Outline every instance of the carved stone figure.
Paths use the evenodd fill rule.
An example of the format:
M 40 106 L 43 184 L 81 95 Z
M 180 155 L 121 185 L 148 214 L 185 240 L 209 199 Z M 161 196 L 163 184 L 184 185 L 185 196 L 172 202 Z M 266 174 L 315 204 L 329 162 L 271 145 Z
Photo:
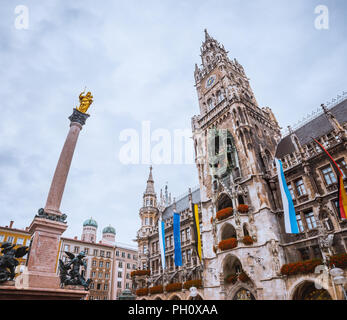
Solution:
M 276 274 L 280 271 L 280 261 L 278 255 L 279 257 L 279 250 L 278 243 L 273 239 L 272 239 L 269 244 L 269 250 L 272 256 L 272 264 L 273 270 L 274 270 Z
M 254 219 L 254 215 L 252 211 L 253 210 L 249 210 L 248 219 L 249 217 L 249 224 L 253 224 L 255 222 Z
M 80 106 L 75 108 L 82 113 L 86 113 L 88 109 L 93 102 L 93 97 L 91 93 L 92 92 L 87 92 L 87 94 L 86 95 L 82 95 L 85 93 L 85 89 L 79 96 L 80 104 Z
M 79 285 L 83 286 L 86 291 L 89 290 L 89 287 L 92 281 L 91 279 L 85 280 L 84 276 L 80 272 L 80 268 L 83 267 L 85 271 L 88 267 L 84 258 L 86 256 L 84 252 L 80 252 L 77 256 L 69 252 L 65 251 L 66 255 L 69 257 L 70 261 L 65 264 L 60 258 L 59 263 L 60 277 L 61 283 L 61 287 L 64 287 L 64 285 Z
M 19 264 L 18 260 L 15 258 L 20 258 L 24 256 L 28 251 L 28 247 L 26 246 L 21 246 L 15 249 L 14 250 L 15 245 L 8 242 L 6 242 L 1 245 L 1 249 L 2 256 L 0 256 L 0 283 L 3 282 L 10 280 L 13 280 L 15 276 L 15 269 Z
M 243 237 L 243 232 L 242 228 L 238 225 L 238 227 L 237 225 L 235 229 L 236 231 L 237 239 L 242 239 Z
M 250 231 L 249 229 L 252 238 L 256 243 L 257 239 L 257 228 L 254 224 L 253 222 L 251 225 L 250 223 Z

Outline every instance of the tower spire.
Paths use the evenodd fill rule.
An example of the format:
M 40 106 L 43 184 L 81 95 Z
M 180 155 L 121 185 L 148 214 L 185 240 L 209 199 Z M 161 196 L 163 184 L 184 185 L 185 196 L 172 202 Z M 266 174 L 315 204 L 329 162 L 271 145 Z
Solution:
M 207 29 L 206 28 L 204 29 L 205 35 L 205 41 L 206 41 L 211 38 L 209 34 L 208 33 Z
M 146 194 L 155 194 L 154 186 L 154 182 L 152 172 L 152 166 L 150 166 L 150 171 L 149 176 L 147 182 L 145 193 Z

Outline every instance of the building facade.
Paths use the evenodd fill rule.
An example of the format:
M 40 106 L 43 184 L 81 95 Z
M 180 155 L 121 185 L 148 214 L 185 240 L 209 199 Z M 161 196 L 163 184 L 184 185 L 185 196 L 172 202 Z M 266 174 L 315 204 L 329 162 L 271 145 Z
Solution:
M 171 195 L 168 194 L 167 185 L 165 188 L 164 195 L 161 189 L 159 202 L 154 189 L 154 183 L 151 166 L 147 185 L 143 197 L 143 205 L 139 212 L 141 223 L 141 227 L 137 234 L 136 240 L 138 244 L 139 260 L 139 270 L 133 272 L 133 279 L 138 299 L 146 300 L 149 299 L 159 300 L 174 299 L 189 299 L 189 291 L 183 287 L 195 283 L 200 283 L 202 276 L 202 268 L 201 263 L 196 254 L 195 245 L 193 223 L 192 204 L 196 203 L 200 205 L 200 193 L 199 189 L 193 190 L 189 189 L 188 193 L 176 200 L 171 201 Z M 174 260 L 173 218 L 174 211 L 180 214 L 180 233 L 183 267 L 175 267 Z M 160 216 L 165 223 L 165 251 L 166 269 L 163 271 L 159 245 L 158 222 Z M 199 297 L 202 298 L 202 289 L 199 289 Z
M 157 220 L 161 214 L 165 221 L 167 236 L 172 222 L 172 211 L 181 212 L 181 228 L 184 229 L 185 213 L 189 221 L 191 214 L 191 202 L 199 203 L 203 252 L 202 263 L 197 262 L 193 269 L 199 271 L 193 276 L 201 281 L 203 289 L 199 289 L 199 297 L 203 299 L 235 300 L 264 299 L 278 300 L 291 299 L 343 299 L 343 292 L 341 286 L 334 285 L 328 271 L 334 266 L 343 267 L 346 276 L 347 222 L 339 218 L 337 204 L 337 179 L 328 159 L 313 142 L 312 137 L 321 142 L 340 166 L 347 185 L 347 141 L 346 137 L 347 121 L 347 100 L 343 99 L 328 108 L 324 106 L 321 112 L 304 124 L 284 136 L 271 108 L 259 106 L 243 67 L 236 59 L 231 60 L 225 48 L 205 31 L 205 39 L 201 47 L 201 66 L 196 65 L 194 75 L 200 109 L 200 113 L 192 118 L 192 129 L 200 189 L 192 192 L 184 199 L 182 209 L 175 204 L 157 205 L 154 188 L 144 194 L 144 199 L 154 200 L 148 208 L 146 200 L 140 212 L 142 226 L 137 235 L 140 261 L 139 267 L 149 271 L 140 273 L 135 278 L 139 299 L 188 299 L 189 295 L 183 286 L 176 285 L 175 293 L 170 295 L 165 290 L 165 284 L 185 281 L 174 277 L 184 277 L 185 272 L 174 267 L 172 273 L 163 271 L 160 266 Z M 275 158 L 282 160 L 286 180 L 293 198 L 300 234 L 285 234 L 282 202 L 276 169 L 273 162 Z M 171 266 L 170 249 L 173 243 L 166 243 L 166 262 Z M 159 283 L 164 284 L 164 293 L 150 294 L 162 290 Z M 196 247 L 190 243 L 193 253 Z M 150 186 L 153 179 L 150 173 Z
M 307 274 L 284 275 L 284 264 L 324 256 L 326 250 L 322 244 L 331 233 L 334 239 L 327 256 L 346 252 L 345 240 L 347 233 L 345 221 L 339 221 L 332 203 L 337 196 L 336 185 L 327 157 L 317 151 L 313 144 L 312 136 L 323 142 L 335 158 L 345 167 L 346 153 L 346 100 L 282 139 L 279 125 L 271 109 L 267 107 L 260 108 L 255 98 L 244 69 L 236 60 L 230 60 L 223 46 L 209 35 L 205 29 L 205 40 L 201 48 L 202 68 L 196 66 L 194 73 L 201 114 L 192 118 L 192 125 L 201 196 L 203 228 L 202 235 L 204 246 L 204 295 L 206 299 L 303 299 L 315 297 L 333 298 L 343 294 L 327 279 L 322 290 L 316 289 L 314 282 L 318 275 L 310 272 L 311 279 Z M 286 178 L 295 194 L 296 210 L 301 233 L 294 237 L 285 233 L 282 206 L 274 161 L 275 157 L 283 160 Z
M 116 300 L 122 292 L 126 289 L 132 290 L 131 272 L 137 269 L 137 250 L 126 245 L 120 245 L 115 242 L 116 230 L 111 226 L 105 227 L 102 231 L 102 240 L 97 241 L 97 232 L 98 224 L 92 217 L 83 223 L 83 231 L 80 240 L 76 237 L 73 239 L 62 237 L 60 245 L 59 258 L 66 262 L 67 256 L 65 252 L 70 252 L 76 255 L 82 251 L 86 253 L 87 270 L 82 272 L 86 279 L 92 279 L 89 292 L 88 299 L 93 300 Z

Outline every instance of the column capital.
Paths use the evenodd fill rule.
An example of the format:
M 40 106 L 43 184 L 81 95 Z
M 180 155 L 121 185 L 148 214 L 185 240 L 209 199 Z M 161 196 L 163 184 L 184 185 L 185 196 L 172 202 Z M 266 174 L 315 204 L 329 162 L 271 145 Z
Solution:
M 88 117 L 90 117 L 90 115 L 86 113 L 83 113 L 78 110 L 75 107 L 73 110 L 73 114 L 68 118 L 71 122 L 72 123 L 77 123 L 81 125 L 82 126 L 84 125 Z

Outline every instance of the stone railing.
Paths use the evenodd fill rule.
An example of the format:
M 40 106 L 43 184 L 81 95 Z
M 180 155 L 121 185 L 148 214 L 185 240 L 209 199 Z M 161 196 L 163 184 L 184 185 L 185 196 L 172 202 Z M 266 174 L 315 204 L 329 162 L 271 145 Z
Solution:
M 302 158 L 300 153 L 296 151 L 292 153 L 285 156 L 282 160 L 283 164 L 283 168 L 285 171 L 297 165 L 302 163 Z M 320 148 L 314 143 L 316 142 L 311 142 L 303 146 L 304 151 L 306 160 L 307 160 L 314 157 L 322 152 Z M 340 143 L 342 141 L 337 137 L 333 137 L 328 138 L 327 136 L 323 136 L 324 143 L 323 144 L 326 149 L 328 149 Z

